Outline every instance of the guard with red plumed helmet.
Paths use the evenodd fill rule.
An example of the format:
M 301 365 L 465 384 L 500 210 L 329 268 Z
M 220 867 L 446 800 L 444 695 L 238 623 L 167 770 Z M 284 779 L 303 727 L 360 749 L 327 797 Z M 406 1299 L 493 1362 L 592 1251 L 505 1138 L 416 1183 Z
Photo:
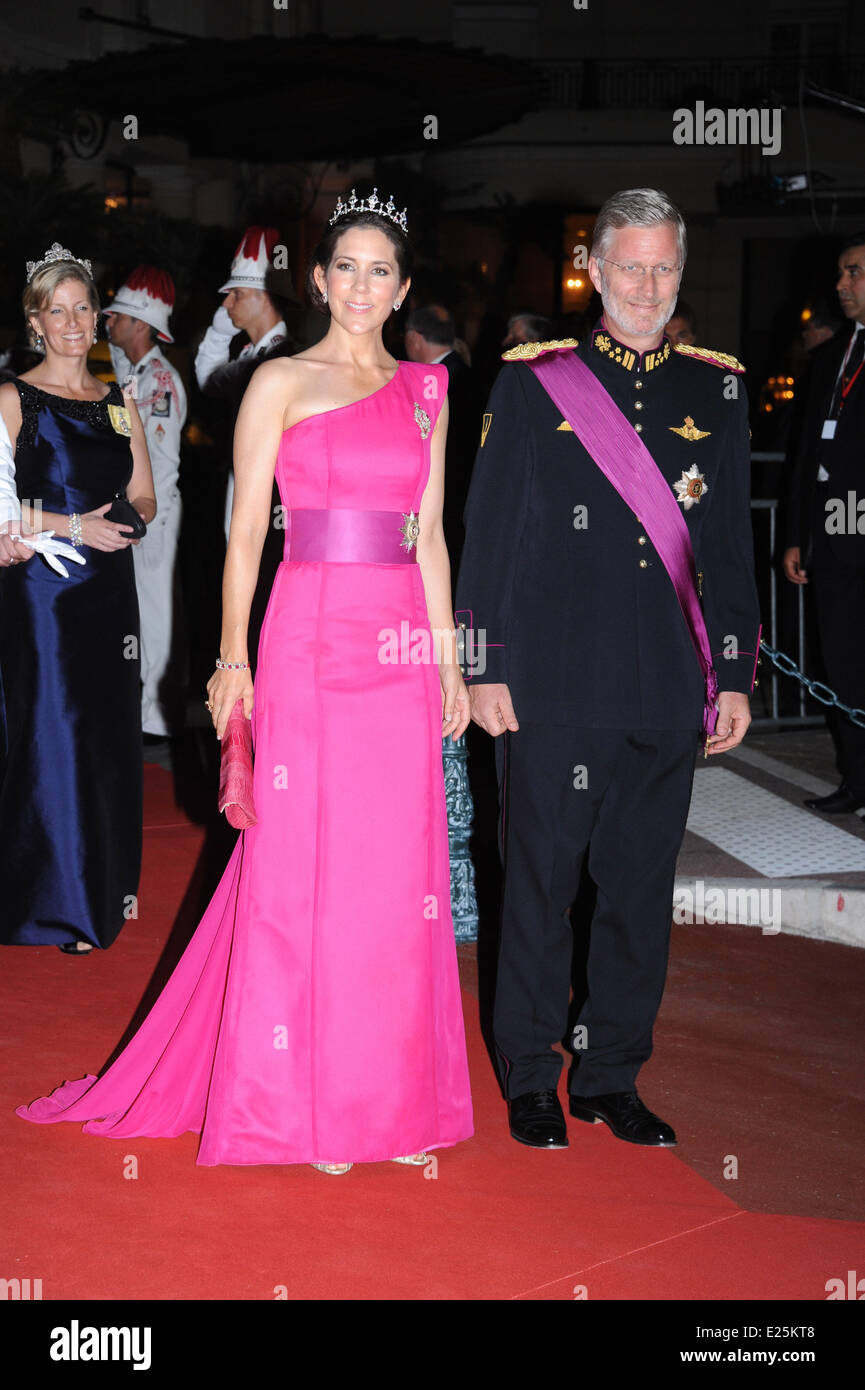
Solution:
M 282 249 L 278 229 L 253 225 L 246 230 L 236 250 L 229 277 L 218 292 L 225 296 L 202 340 L 195 359 L 195 372 L 199 387 L 208 395 L 228 399 L 233 417 L 239 408 L 240 400 L 253 371 L 265 357 L 289 348 L 294 350 L 274 294 L 291 303 L 297 303 L 287 270 L 274 264 L 278 249 Z M 224 530 L 228 539 L 233 501 L 233 471 L 229 471 Z M 249 339 L 236 356 L 232 356 L 233 338 L 244 331 Z M 277 277 L 282 281 L 276 290 Z
M 175 300 L 175 286 L 169 272 L 150 265 L 139 265 L 117 292 L 105 314 L 113 369 L 119 383 L 133 386 L 148 445 L 159 512 L 133 555 L 141 621 L 142 722 L 143 734 L 158 738 L 180 732 L 184 723 L 186 649 L 180 617 L 177 548 L 181 517 L 181 500 L 178 484 L 181 433 L 186 419 L 186 395 L 179 373 L 163 354 L 159 344 L 174 342 L 168 324 Z

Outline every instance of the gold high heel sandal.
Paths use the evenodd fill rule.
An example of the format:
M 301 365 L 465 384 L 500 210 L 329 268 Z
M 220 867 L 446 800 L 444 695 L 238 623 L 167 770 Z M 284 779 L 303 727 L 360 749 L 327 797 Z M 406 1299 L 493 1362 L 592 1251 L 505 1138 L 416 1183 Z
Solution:
M 312 1163 L 311 1166 L 317 1170 L 332 1175 L 342 1175 L 348 1172 L 354 1164 L 350 1163 Z

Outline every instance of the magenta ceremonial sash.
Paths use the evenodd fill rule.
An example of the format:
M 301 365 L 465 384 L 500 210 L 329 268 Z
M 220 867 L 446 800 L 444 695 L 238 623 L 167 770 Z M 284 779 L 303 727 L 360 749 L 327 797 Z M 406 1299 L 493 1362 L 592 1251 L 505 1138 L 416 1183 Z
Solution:
M 332 509 L 291 509 L 289 517 L 290 536 L 286 558 L 287 562 L 330 562 L 396 564 L 417 562 L 414 542 L 410 551 L 405 548 L 405 514 L 395 511 L 336 508 Z
M 590 368 L 570 348 L 566 353 L 550 352 L 528 364 L 586 449 L 646 531 L 668 573 L 693 642 L 706 687 L 703 727 L 704 735 L 711 735 L 716 727 L 718 682 L 712 663 L 711 649 L 696 588 L 696 569 L 688 527 L 672 491 L 645 445 Z

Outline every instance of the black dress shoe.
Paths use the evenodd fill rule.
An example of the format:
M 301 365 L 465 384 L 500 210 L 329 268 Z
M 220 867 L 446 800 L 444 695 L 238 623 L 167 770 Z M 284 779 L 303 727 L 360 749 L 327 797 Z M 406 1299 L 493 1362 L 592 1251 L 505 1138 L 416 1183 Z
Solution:
M 530 1092 L 509 1100 L 510 1134 L 515 1140 L 532 1147 L 548 1149 L 563 1149 L 568 1147 L 567 1127 L 564 1115 L 555 1090 L 550 1089 Z
M 591 1123 L 600 1120 L 606 1123 L 617 1137 L 625 1141 L 648 1146 L 665 1147 L 674 1146 L 677 1141 L 673 1129 L 647 1108 L 635 1091 L 591 1096 L 571 1096 L 569 1102 L 570 1115 Z
M 843 782 L 838 789 L 825 796 L 805 799 L 803 804 L 810 809 L 829 814 L 836 814 L 856 812 L 865 802 L 852 794 Z

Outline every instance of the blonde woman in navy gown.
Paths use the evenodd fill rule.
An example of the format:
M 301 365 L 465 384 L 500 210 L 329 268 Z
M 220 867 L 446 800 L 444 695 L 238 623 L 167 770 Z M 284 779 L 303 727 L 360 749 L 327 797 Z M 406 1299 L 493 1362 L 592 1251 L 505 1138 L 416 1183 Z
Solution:
M 89 265 L 55 243 L 40 263 L 30 263 L 23 301 L 26 320 L 37 346 L 44 346 L 45 360 L 16 381 L 0 385 L 0 410 L 14 451 L 15 481 L 23 522 L 35 531 L 50 530 L 81 553 L 85 564 L 69 564 L 65 578 L 40 555 L 0 568 L 0 881 L 3 885 L 2 944 L 54 945 L 72 954 L 110 946 L 135 909 L 140 870 L 142 827 L 142 774 L 138 653 L 139 619 L 131 551 L 132 529 L 105 516 L 117 493 L 124 491 L 145 523 L 155 518 L 156 504 L 144 433 L 135 406 L 115 384 L 107 387 L 87 370 L 87 354 L 95 339 L 99 302 Z

